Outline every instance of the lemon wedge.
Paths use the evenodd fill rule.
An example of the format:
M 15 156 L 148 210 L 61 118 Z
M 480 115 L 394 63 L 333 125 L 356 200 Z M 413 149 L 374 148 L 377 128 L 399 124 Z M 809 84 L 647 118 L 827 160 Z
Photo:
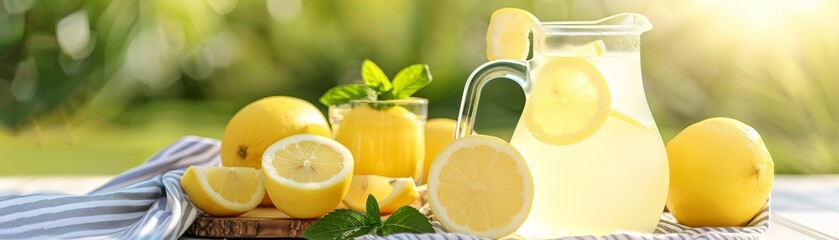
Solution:
M 393 190 L 393 186 L 389 184 L 392 178 L 376 175 L 354 175 L 347 195 L 344 197 L 343 202 L 346 206 L 352 209 L 362 211 L 366 211 L 366 202 L 368 195 L 372 195 L 379 201 L 387 197 Z
M 527 11 L 515 8 L 502 8 L 493 12 L 491 16 L 486 38 L 487 47 L 486 52 L 488 60 L 505 59 L 510 59 L 525 60 L 530 50 L 530 42 L 528 38 L 531 26 L 541 23 L 534 15 Z
M 534 192 L 532 176 L 521 154 L 507 142 L 495 137 L 479 135 L 472 135 L 455 140 L 444 148 L 432 164 L 428 180 L 428 198 L 430 207 L 442 226 L 449 231 L 463 233 L 486 238 L 497 239 L 513 233 L 523 223 L 530 211 Z
M 400 178 L 389 181 L 389 184 L 394 187 L 389 195 L 379 202 L 380 207 L 382 214 L 391 213 L 404 206 L 409 205 L 417 200 L 420 196 L 413 178 Z
M 347 192 L 352 178 L 353 164 L 353 157 L 347 148 L 332 139 L 312 134 L 299 134 L 281 140 L 268 147 L 263 155 L 262 170 L 265 182 L 265 187 L 274 205 L 281 211 L 294 218 L 314 218 L 322 216 L 337 207 Z
M 366 202 L 368 195 L 373 195 L 377 200 L 381 214 L 387 214 L 395 212 L 399 207 L 409 205 L 417 200 L 420 196 L 413 178 L 390 178 L 382 176 L 372 175 L 358 175 L 353 177 L 352 183 L 348 193 L 342 201 L 348 207 L 355 210 L 366 211 Z
M 263 198 L 265 190 L 259 173 L 256 169 L 244 167 L 197 167 L 193 166 L 188 168 L 181 179 L 181 184 L 190 201 L 203 212 L 213 216 L 234 216 L 242 214 L 253 209 L 260 203 Z

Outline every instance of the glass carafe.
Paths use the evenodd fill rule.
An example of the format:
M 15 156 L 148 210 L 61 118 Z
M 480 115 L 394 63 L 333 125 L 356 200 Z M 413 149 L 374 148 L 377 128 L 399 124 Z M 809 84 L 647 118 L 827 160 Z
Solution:
M 482 65 L 473 72 L 466 84 L 458 121 L 457 137 L 472 133 L 481 88 L 489 81 L 495 79 L 510 79 L 521 85 L 527 99 L 510 143 L 522 153 L 531 169 L 535 185 L 534 201 L 529 216 L 517 233 L 523 237 L 536 238 L 548 238 L 576 235 L 603 235 L 620 231 L 653 232 L 664 207 L 668 189 L 669 171 L 665 148 L 647 103 L 642 82 L 640 60 L 640 35 L 652 28 L 647 19 L 639 14 L 622 14 L 591 22 L 545 22 L 531 27 L 533 38 L 533 54 L 530 60 L 495 60 Z

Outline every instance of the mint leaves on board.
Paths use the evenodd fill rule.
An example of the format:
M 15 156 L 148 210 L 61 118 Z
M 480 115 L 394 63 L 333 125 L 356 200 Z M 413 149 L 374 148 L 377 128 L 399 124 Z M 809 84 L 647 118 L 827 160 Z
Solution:
M 398 209 L 385 220 L 381 220 L 379 207 L 375 197 L 369 195 L 367 199 L 367 210 L 366 214 L 355 210 L 347 209 L 337 209 L 326 215 L 316 222 L 301 236 L 309 240 L 332 239 L 338 240 L 351 239 L 361 236 L 371 234 L 382 236 L 399 233 L 434 233 L 435 231 L 428 219 L 415 208 L 408 206 L 404 206 Z
M 319 100 L 323 104 L 328 106 L 348 103 L 352 100 L 389 100 L 404 99 L 408 98 L 419 90 L 425 87 L 433 80 L 428 65 L 424 64 L 417 64 L 411 65 L 399 71 L 392 82 L 377 64 L 368 59 L 365 59 L 361 69 L 363 84 L 355 83 L 339 85 L 328 90 Z

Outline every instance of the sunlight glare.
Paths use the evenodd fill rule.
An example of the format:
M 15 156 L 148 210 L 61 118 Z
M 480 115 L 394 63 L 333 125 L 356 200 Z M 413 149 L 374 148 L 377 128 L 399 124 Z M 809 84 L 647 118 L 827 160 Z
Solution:
M 270 15 L 275 21 L 280 22 L 287 22 L 297 17 L 302 9 L 302 0 L 267 0 L 266 2 L 268 11 Z
M 72 58 L 77 60 L 85 58 L 91 53 L 93 49 L 90 45 L 91 41 L 91 32 L 87 15 L 84 11 L 78 11 L 63 18 L 57 23 L 56 30 L 56 36 L 58 44 L 62 51 Z
M 793 5 L 796 10 L 802 13 L 810 13 L 814 12 L 824 5 L 824 1 L 822 0 L 798 0 L 794 1 L 790 1 Z

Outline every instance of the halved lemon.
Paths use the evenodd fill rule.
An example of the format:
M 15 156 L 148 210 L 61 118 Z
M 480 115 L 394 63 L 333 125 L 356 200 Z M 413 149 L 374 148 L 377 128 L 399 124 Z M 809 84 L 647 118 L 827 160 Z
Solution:
M 242 214 L 255 208 L 263 198 L 265 190 L 259 173 L 256 169 L 244 167 L 199 167 L 193 166 L 188 168 L 181 179 L 181 184 L 190 201 L 203 212 L 213 216 L 234 216 Z
M 533 180 L 527 165 L 519 152 L 508 143 L 496 137 L 477 135 L 473 135 L 457 139 L 445 147 L 432 164 L 428 181 L 428 198 L 431 209 L 442 225 L 449 231 L 469 234 L 486 238 L 497 239 L 513 233 L 524 221 L 529 213 L 533 198 Z
M 537 139 L 548 144 L 561 145 L 576 143 L 592 135 L 603 125 L 610 113 L 611 107 L 611 97 L 609 87 L 600 71 L 585 59 L 570 57 L 557 57 L 551 59 L 542 66 L 537 69 L 533 75 L 535 85 L 531 96 L 523 111 L 523 117 L 528 128 Z
M 294 218 L 317 218 L 336 208 L 344 197 L 349 187 L 353 169 L 353 157 L 347 148 L 332 139 L 312 134 L 299 134 L 281 140 L 268 147 L 263 155 L 262 168 L 266 189 L 274 205 L 281 211 Z
M 524 60 L 527 58 L 530 48 L 530 42 L 528 38 L 531 26 L 541 23 L 534 15 L 527 11 L 515 8 L 502 8 L 493 12 L 491 16 L 486 38 L 487 46 L 487 60 L 506 59 L 513 59 Z
M 353 178 L 349 191 L 343 200 L 344 204 L 353 209 L 361 211 L 366 211 L 366 202 L 368 195 L 373 195 L 377 200 L 381 214 L 387 214 L 395 212 L 398 208 L 408 205 L 416 201 L 420 197 L 413 178 L 391 178 L 375 175 L 355 175 Z

